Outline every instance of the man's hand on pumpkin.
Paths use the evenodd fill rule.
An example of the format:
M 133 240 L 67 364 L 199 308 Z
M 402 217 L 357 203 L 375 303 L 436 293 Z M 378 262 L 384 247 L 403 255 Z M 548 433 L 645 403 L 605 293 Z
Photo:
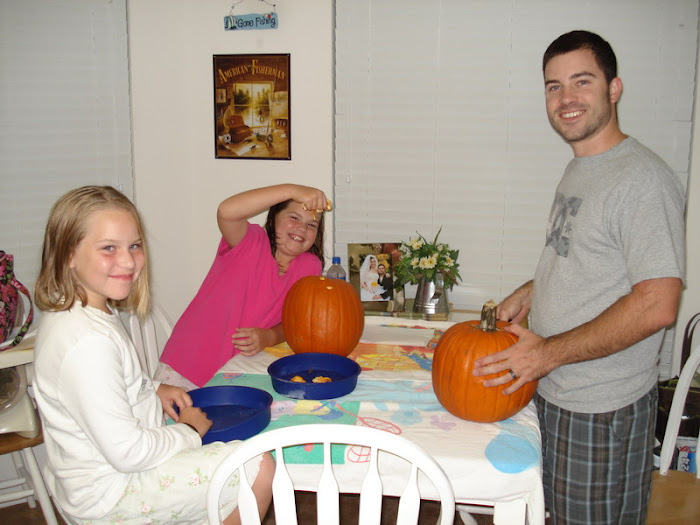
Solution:
M 497 377 L 484 380 L 483 385 L 487 387 L 497 386 L 512 382 L 507 388 L 503 390 L 503 394 L 508 395 L 514 392 L 527 383 L 538 379 L 549 372 L 544 349 L 545 339 L 535 334 L 529 330 L 517 324 L 511 324 L 504 329 L 517 336 L 519 340 L 508 348 L 478 359 L 474 363 L 473 375 L 482 376 L 493 374 L 501 374 Z

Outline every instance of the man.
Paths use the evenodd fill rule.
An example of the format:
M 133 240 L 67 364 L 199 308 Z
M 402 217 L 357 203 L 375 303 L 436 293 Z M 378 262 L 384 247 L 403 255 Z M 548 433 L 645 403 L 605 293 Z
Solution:
M 380 296 L 381 300 L 387 301 L 392 298 L 393 294 L 393 279 L 391 275 L 386 273 L 386 269 L 385 265 L 380 263 L 378 266 L 378 273 L 379 277 L 377 281 L 378 285 L 384 289 L 384 292 Z
M 475 375 L 502 373 L 497 378 L 484 381 L 484 385 L 493 386 L 512 382 L 503 392 L 508 395 L 530 381 L 540 379 L 536 399 L 542 436 L 545 494 L 552 524 L 645 524 L 653 459 L 654 429 L 657 406 L 657 359 L 665 327 L 675 322 L 684 274 L 684 200 L 682 187 L 670 169 L 659 157 L 619 129 L 616 106 L 623 90 L 613 50 L 603 38 L 584 30 L 561 35 L 549 46 L 543 58 L 546 109 L 551 126 L 571 147 L 574 154 L 557 188 L 549 219 L 546 241 L 533 281 L 524 284 L 499 304 L 498 318 L 514 323 L 506 329 L 520 338 L 512 347 L 477 361 Z M 530 331 L 516 324 L 530 312 Z

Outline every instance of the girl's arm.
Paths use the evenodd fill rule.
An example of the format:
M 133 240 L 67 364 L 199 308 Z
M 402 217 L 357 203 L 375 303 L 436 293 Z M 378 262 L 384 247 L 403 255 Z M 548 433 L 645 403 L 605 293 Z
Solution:
M 185 390 L 180 387 L 161 383 L 156 390 L 156 393 L 160 399 L 164 411 L 176 422 L 180 422 L 189 425 L 196 430 L 200 437 L 203 437 L 212 425 L 212 421 L 209 420 L 204 412 L 199 407 L 194 407 L 191 397 Z M 179 413 L 175 410 L 174 406 L 177 406 Z
M 156 387 L 156 392 L 161 402 L 164 411 L 176 422 L 180 419 L 175 407 L 181 411 L 186 407 L 191 407 L 193 404 L 192 399 L 186 391 L 180 387 L 179 387 L 162 383 Z
M 293 184 L 280 184 L 251 190 L 231 196 L 220 204 L 217 213 L 217 221 L 221 232 L 228 245 L 232 247 L 238 244 L 246 234 L 247 230 L 248 219 L 263 212 L 274 205 L 291 199 L 305 205 L 308 210 L 325 210 L 327 205 L 327 198 L 322 191 L 311 187 Z
M 239 350 L 242 354 L 249 357 L 258 353 L 267 347 L 273 346 L 284 341 L 284 335 L 281 323 L 269 329 L 253 327 L 249 328 L 238 328 L 236 333 L 234 333 L 232 340 L 234 347 Z
M 157 466 L 181 450 L 201 446 L 201 440 L 189 429 L 181 425 L 143 427 L 136 416 L 128 398 L 122 357 L 111 339 L 97 335 L 82 338 L 66 355 L 61 364 L 58 383 L 62 385 L 59 400 L 77 426 L 66 428 L 96 448 L 114 468 L 121 472 L 139 472 Z

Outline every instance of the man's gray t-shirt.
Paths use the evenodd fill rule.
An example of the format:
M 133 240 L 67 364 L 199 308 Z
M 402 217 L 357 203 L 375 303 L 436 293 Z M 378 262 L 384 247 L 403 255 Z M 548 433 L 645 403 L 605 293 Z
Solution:
M 548 224 L 546 242 L 535 274 L 530 322 L 531 331 L 546 337 L 570 330 L 593 319 L 624 295 L 630 293 L 632 286 L 644 280 L 669 277 L 684 278 L 685 267 L 683 190 L 678 178 L 660 158 L 633 138 L 629 138 L 600 155 L 572 159 L 567 167 L 557 189 Z M 637 400 L 650 390 L 658 379 L 657 359 L 663 335 L 662 330 L 626 349 L 607 357 L 561 366 L 539 381 L 538 393 L 559 407 L 576 412 L 599 413 L 616 410 Z

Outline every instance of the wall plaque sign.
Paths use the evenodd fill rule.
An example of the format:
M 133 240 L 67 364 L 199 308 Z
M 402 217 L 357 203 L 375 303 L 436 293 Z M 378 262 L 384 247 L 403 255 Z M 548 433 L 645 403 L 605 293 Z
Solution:
M 226 31 L 239 30 L 256 30 L 277 29 L 279 23 L 278 18 L 278 14 L 275 12 L 260 14 L 230 15 L 224 16 L 224 27 Z

